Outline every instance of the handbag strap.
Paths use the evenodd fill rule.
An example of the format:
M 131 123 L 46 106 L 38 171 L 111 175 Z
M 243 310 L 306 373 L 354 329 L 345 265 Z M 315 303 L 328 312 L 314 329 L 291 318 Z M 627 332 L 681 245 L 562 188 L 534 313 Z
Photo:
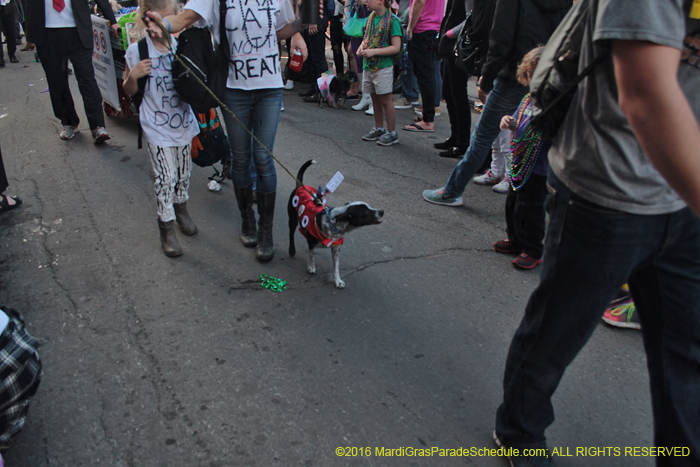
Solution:
M 216 50 L 225 58 L 227 64 L 230 60 L 230 51 L 225 22 L 227 10 L 226 0 L 219 0 L 220 8 L 219 43 L 219 49 Z

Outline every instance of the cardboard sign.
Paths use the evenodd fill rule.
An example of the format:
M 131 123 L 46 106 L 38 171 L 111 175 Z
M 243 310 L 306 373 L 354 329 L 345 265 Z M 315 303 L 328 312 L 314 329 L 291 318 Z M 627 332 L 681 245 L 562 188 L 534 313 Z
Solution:
M 119 111 L 121 110 L 117 86 L 116 75 L 111 45 L 110 36 L 112 32 L 109 26 L 109 21 L 92 14 L 93 36 L 93 52 L 92 56 L 95 73 L 95 78 L 101 92 L 103 100 Z

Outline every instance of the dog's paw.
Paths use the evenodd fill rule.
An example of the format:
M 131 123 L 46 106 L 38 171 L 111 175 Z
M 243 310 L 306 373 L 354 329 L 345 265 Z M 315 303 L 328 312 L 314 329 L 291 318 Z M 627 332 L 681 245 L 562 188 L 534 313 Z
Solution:
M 335 283 L 336 288 L 343 289 L 344 289 L 346 285 L 344 281 L 341 279 L 337 279 L 336 278 Z
M 308 266 L 307 268 L 307 272 L 310 274 L 315 274 L 316 272 L 316 267 L 314 266 Z

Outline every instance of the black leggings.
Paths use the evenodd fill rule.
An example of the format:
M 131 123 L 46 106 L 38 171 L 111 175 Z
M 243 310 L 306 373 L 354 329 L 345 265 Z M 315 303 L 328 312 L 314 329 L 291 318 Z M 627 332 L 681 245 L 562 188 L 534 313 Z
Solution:
M 7 188 L 8 188 L 9 184 L 6 174 L 3 161 L 2 159 L 2 155 L 1 148 L 0 149 L 0 194 L 4 193 Z
M 545 233 L 545 216 L 544 203 L 547 192 L 546 182 L 547 176 L 532 174 L 522 188 L 517 191 L 510 189 L 507 194 L 505 209 L 508 238 L 510 242 L 522 248 L 523 252 L 537 259 L 542 258 L 543 248 L 543 241 Z

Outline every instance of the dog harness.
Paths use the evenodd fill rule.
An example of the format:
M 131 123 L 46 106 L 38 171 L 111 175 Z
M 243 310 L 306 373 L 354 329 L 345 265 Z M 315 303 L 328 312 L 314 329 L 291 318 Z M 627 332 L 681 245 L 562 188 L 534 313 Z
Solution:
M 317 215 L 323 212 L 325 216 L 326 207 L 322 204 L 318 204 L 315 197 L 316 190 L 310 186 L 303 186 L 297 188 L 292 199 L 292 205 L 296 211 L 300 225 L 299 231 L 307 238 L 313 238 L 319 241 L 326 247 L 335 246 L 339 246 L 343 244 L 343 237 L 334 240 L 325 236 L 319 227 L 316 222 Z

